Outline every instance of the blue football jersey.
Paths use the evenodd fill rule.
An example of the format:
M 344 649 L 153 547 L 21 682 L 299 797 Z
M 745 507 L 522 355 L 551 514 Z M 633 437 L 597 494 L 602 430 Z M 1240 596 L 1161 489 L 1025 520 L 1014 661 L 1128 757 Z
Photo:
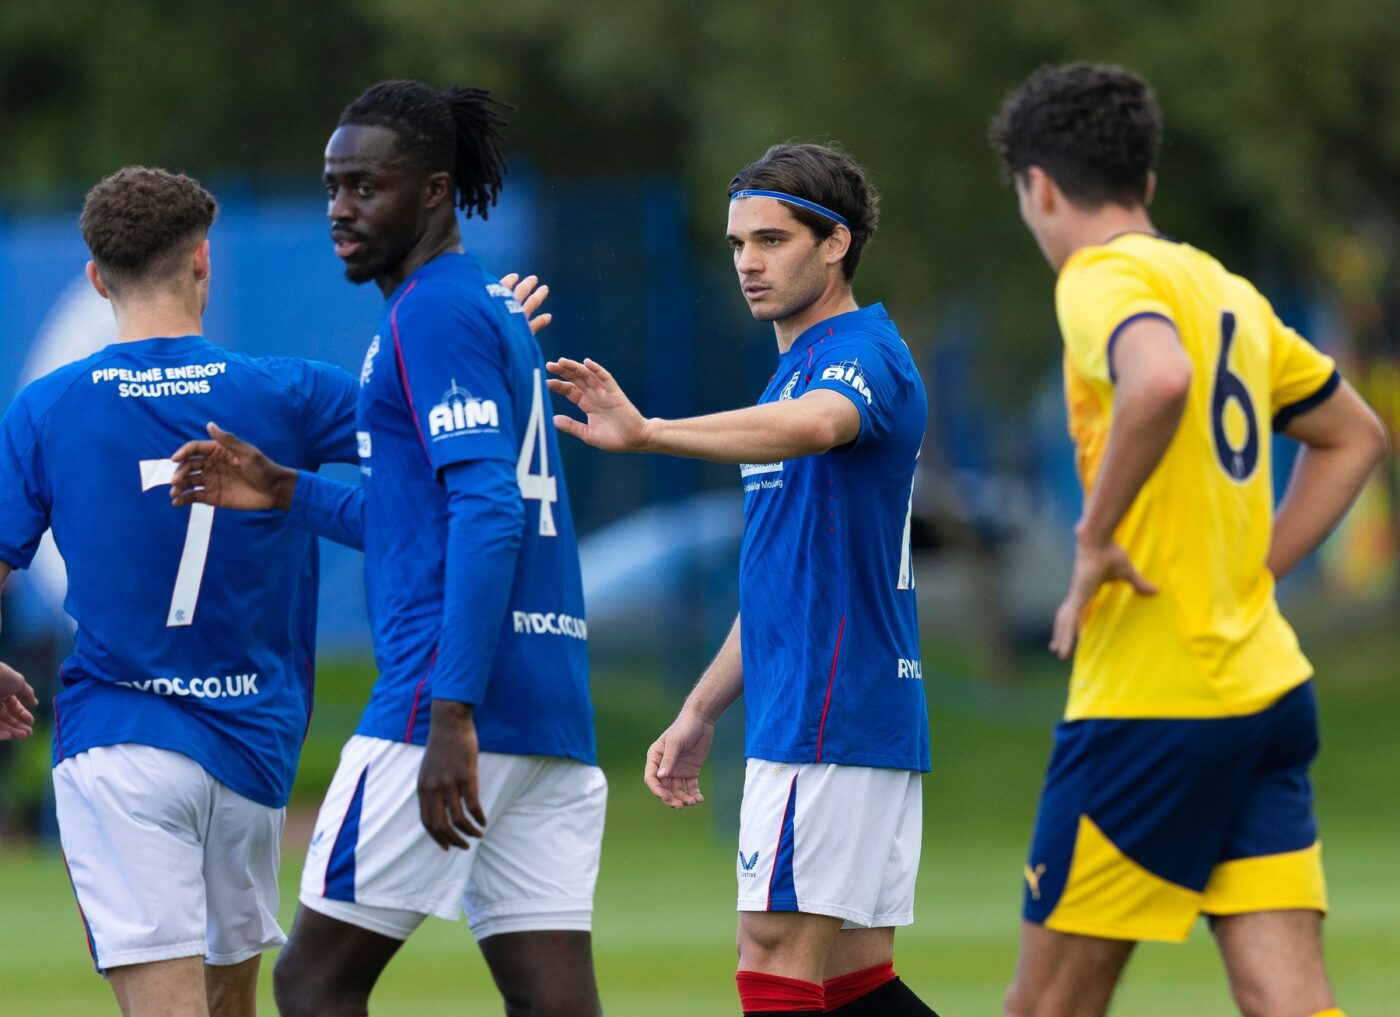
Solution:
M 517 302 L 472 256 L 449 252 L 425 264 L 391 294 L 362 366 L 357 428 L 362 475 L 366 582 L 379 676 L 358 730 L 362 735 L 425 744 L 443 619 L 449 495 L 438 474 L 447 467 L 475 460 L 497 460 L 513 466 L 525 517 L 514 574 L 484 695 L 474 713 L 482 751 L 559 756 L 594 763 L 596 751 L 588 686 L 587 635 L 577 544 L 562 473 L 541 351 Z
M 54 703 L 54 763 L 93 747 L 131 742 L 184 753 L 241 795 L 275 808 L 287 801 L 312 703 L 318 558 L 316 540 L 278 513 L 246 513 L 169 504 L 170 456 L 184 441 L 205 436 L 205 422 L 215 420 L 284 462 L 312 470 L 329 461 L 354 461 L 355 378 L 327 365 L 293 359 L 244 357 L 196 336 L 117 343 L 31 383 L 11 403 L 0 426 L 0 559 L 19 569 L 29 566 L 44 532 L 50 529 L 68 570 L 67 611 L 77 623 L 74 650 L 62 667 L 62 688 Z
M 745 529 L 741 552 L 740 603 L 747 756 L 775 761 L 832 763 L 926 771 L 929 767 L 929 738 L 910 550 L 912 482 L 927 417 L 927 396 L 911 354 L 881 304 L 827 319 L 803 333 L 783 355 L 760 403 L 794 399 L 814 389 L 830 389 L 850 399 L 860 413 L 860 434 L 850 446 L 783 462 L 741 465 L 745 497 Z

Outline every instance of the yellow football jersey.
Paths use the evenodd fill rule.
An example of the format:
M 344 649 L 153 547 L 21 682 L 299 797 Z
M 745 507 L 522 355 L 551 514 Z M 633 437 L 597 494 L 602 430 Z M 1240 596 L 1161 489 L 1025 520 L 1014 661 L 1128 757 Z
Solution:
M 1172 322 L 1194 369 L 1187 405 L 1171 445 L 1116 530 L 1116 538 L 1142 575 L 1159 588 L 1155 596 L 1138 595 L 1124 582 L 1106 584 L 1087 608 L 1075 657 L 1066 719 L 1230 716 L 1256 712 L 1311 675 L 1311 667 L 1278 609 L 1266 560 L 1271 541 L 1273 506 L 1270 429 L 1330 395 L 1340 381 L 1333 362 L 1280 322 L 1269 303 L 1252 285 L 1197 249 L 1159 237 L 1133 232 L 1076 252 L 1063 266 L 1056 287 L 1057 314 L 1065 345 L 1065 382 L 1070 432 L 1077 448 L 1077 466 L 1086 494 L 1092 489 L 1112 422 L 1113 385 L 1109 351 L 1126 325 L 1146 314 Z

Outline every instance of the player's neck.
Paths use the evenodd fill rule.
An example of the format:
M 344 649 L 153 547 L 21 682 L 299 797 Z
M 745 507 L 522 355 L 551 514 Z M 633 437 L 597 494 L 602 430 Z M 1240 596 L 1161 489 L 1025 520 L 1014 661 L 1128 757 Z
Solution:
M 792 346 L 796 339 L 811 327 L 829 318 L 859 309 L 849 285 L 842 275 L 839 282 L 833 281 L 814 302 L 790 317 L 774 321 L 774 326 L 779 355 L 785 354 Z
M 152 294 L 113 305 L 117 326 L 116 342 L 120 343 L 140 341 L 153 338 L 203 335 L 202 314 L 199 298 L 196 294 L 171 294 Z
M 1151 220 L 1146 207 L 1141 205 L 1127 207 L 1115 204 L 1106 204 L 1100 208 L 1079 217 L 1066 233 L 1067 244 L 1064 259 L 1059 267 L 1080 249 L 1105 244 L 1117 236 L 1128 233 L 1143 233 L 1156 235 L 1157 231 Z
M 433 224 L 418 239 L 405 257 L 389 272 L 374 279 L 384 297 L 388 297 L 407 279 L 424 265 L 443 254 L 453 252 L 462 253 L 464 249 L 454 214 Z

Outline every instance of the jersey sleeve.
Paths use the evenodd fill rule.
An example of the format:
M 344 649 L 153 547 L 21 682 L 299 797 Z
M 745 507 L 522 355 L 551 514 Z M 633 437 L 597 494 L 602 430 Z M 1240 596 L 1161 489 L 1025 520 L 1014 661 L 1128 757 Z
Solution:
M 1086 380 L 1112 385 L 1116 380 L 1112 359 L 1113 347 L 1121 334 L 1133 322 L 1146 318 L 1158 318 L 1175 326 L 1176 322 L 1154 279 L 1154 270 L 1146 262 L 1119 252 L 1100 252 L 1067 267 L 1061 274 L 1056 286 L 1056 310 L 1068 360 L 1074 371 Z
M 860 429 L 852 446 L 858 448 L 880 440 L 888 434 L 907 405 L 914 383 L 878 343 L 852 336 L 839 338 L 817 346 L 808 372 L 811 378 L 805 390 L 826 389 L 847 396 L 860 414 Z
M 1333 359 L 1320 351 L 1295 331 L 1285 325 L 1274 316 L 1272 320 L 1271 347 L 1271 401 L 1274 430 L 1282 432 L 1295 417 L 1321 404 L 1340 386 L 1341 378 Z
M 422 439 L 436 472 L 453 463 L 489 459 L 515 463 L 519 445 L 514 429 L 505 343 L 490 315 L 482 307 L 445 305 L 424 299 L 416 304 L 411 298 L 400 304 L 392 325 L 399 372 Z
M 304 431 L 309 457 L 314 465 L 331 462 L 344 463 L 358 462 L 355 426 L 358 386 L 357 379 L 345 370 L 317 361 L 303 360 L 299 390 L 302 399 Z
M 32 561 L 43 535 L 49 527 L 49 507 L 40 456 L 38 428 L 32 418 L 27 401 L 21 397 L 16 399 L 0 422 L 0 559 L 14 568 L 27 568 Z

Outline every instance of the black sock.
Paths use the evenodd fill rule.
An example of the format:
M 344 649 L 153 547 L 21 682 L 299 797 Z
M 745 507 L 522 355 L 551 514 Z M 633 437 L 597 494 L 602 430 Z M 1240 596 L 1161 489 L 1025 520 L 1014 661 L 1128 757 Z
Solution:
M 917 997 L 898 977 L 869 993 L 843 1006 L 827 1012 L 829 1017 L 938 1017 L 935 1011 Z

